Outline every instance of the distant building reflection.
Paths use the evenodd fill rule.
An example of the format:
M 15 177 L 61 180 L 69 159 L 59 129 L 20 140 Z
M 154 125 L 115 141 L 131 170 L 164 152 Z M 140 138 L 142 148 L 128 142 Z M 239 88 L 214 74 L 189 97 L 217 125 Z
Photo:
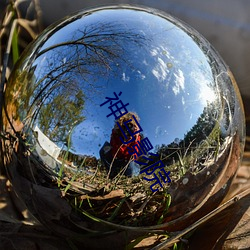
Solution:
M 55 171 L 58 167 L 58 160 L 57 160 L 61 151 L 61 148 L 60 148 L 45 135 L 38 127 L 39 126 L 35 126 L 34 131 L 37 142 L 35 145 L 35 151 L 45 164 L 49 166 L 51 169 L 55 169 Z

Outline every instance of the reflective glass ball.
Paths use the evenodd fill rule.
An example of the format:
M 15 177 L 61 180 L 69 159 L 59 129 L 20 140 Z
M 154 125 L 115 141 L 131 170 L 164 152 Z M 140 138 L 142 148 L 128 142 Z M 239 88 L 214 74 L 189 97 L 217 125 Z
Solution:
M 3 122 L 5 137 L 10 139 L 4 141 L 5 165 L 14 187 L 29 209 L 40 221 L 59 234 L 83 239 L 86 246 L 98 244 L 88 239 L 98 235 L 99 243 L 106 240 L 119 239 L 118 246 L 124 244 L 124 238 L 132 239 L 148 230 L 180 230 L 218 206 L 227 192 L 240 162 L 244 141 L 245 125 L 241 98 L 232 74 L 218 54 L 204 38 L 190 27 L 169 15 L 152 9 L 124 6 L 97 8 L 81 12 L 65 19 L 44 31 L 26 50 L 13 71 L 5 91 Z

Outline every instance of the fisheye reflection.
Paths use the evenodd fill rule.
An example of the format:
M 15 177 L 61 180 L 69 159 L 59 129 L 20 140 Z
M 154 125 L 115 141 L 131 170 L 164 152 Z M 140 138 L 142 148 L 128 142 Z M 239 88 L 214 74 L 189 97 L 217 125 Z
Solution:
M 17 78 L 25 78 L 24 84 L 19 86 L 15 81 L 15 88 L 20 88 L 18 93 L 24 102 L 13 104 L 27 134 L 33 135 L 35 128 L 52 142 L 46 144 L 44 151 L 51 152 L 46 148 L 54 144 L 61 150 L 80 157 L 94 158 L 100 162 L 99 152 L 102 148 L 104 142 L 109 142 L 110 133 L 112 133 L 113 121 L 111 117 L 106 118 L 103 114 L 109 110 L 106 106 L 100 109 L 99 104 L 111 93 L 115 91 L 123 93 L 123 98 L 138 115 L 143 129 L 143 135 L 150 138 L 155 153 L 160 154 L 160 158 L 168 158 L 167 163 L 179 161 L 178 157 L 189 154 L 198 145 L 212 146 L 221 140 L 221 125 L 226 122 L 225 117 L 229 116 L 226 105 L 226 98 L 221 99 L 221 94 L 218 89 L 218 82 L 213 73 L 219 70 L 211 66 L 214 60 L 213 55 L 207 51 L 205 55 L 200 46 L 201 41 L 197 38 L 189 36 L 180 28 L 158 16 L 151 16 L 152 20 L 159 25 L 153 28 L 146 20 L 145 12 L 135 28 L 133 18 L 137 14 L 132 10 L 124 10 L 121 16 L 132 19 L 125 24 L 122 19 L 117 23 L 111 22 L 106 17 L 113 11 L 107 10 L 96 14 L 99 21 L 91 23 L 92 15 L 74 21 L 64 25 L 56 32 L 48 32 L 47 40 L 34 47 L 34 51 L 30 57 L 32 64 L 27 67 L 27 62 L 23 61 L 23 70 Z M 183 42 L 179 47 L 175 46 L 175 41 L 178 36 L 183 36 Z M 79 168 L 72 161 L 69 165 Z M 62 34 L 69 32 L 67 38 Z M 165 30 L 161 30 L 164 23 Z M 107 158 L 110 165 L 110 156 Z M 59 157 L 54 157 L 57 162 Z M 174 141 L 177 137 L 179 142 Z
M 181 204 L 187 214 L 196 204 L 185 204 L 192 192 L 176 193 L 187 183 L 197 184 L 196 190 L 202 190 L 202 198 L 212 193 L 203 186 L 213 186 L 216 180 L 220 178 L 234 156 L 239 160 L 244 138 L 243 117 L 241 104 L 233 77 L 226 66 L 207 42 L 194 31 L 169 16 L 140 9 L 115 7 L 98 9 L 92 12 L 78 14 L 49 29 L 34 42 L 23 55 L 11 77 L 5 92 L 5 113 L 3 120 L 5 135 L 19 140 L 14 151 L 10 151 L 8 143 L 4 144 L 7 152 L 20 158 L 21 167 L 16 167 L 11 159 L 6 168 L 13 176 L 18 174 L 32 183 L 59 189 L 61 197 L 65 197 L 68 205 L 77 209 L 88 219 L 93 216 L 111 223 L 133 226 L 152 226 L 164 223 L 162 213 L 171 196 L 172 204 L 169 211 L 172 219 L 178 218 Z M 119 94 L 128 111 L 120 116 L 110 115 L 112 99 L 107 99 L 114 94 Z M 227 176 L 225 182 L 232 180 L 233 172 Z M 160 170 L 161 174 L 154 174 L 155 169 Z M 91 230 L 96 228 L 90 223 Z M 238 148 L 233 155 L 231 151 Z

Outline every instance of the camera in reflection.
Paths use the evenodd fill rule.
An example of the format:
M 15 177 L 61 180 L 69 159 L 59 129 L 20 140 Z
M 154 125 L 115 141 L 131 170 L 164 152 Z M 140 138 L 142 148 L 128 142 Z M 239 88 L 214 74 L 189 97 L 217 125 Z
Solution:
M 135 132 L 136 127 L 131 122 L 129 123 L 128 123 L 126 127 L 124 126 L 123 125 L 123 130 L 125 133 L 127 137 L 128 137 Z

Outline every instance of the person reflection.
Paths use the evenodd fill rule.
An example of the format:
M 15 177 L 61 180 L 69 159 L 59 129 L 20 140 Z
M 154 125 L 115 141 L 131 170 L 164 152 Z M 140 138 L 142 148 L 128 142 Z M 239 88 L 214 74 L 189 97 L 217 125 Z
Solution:
M 109 175 L 109 178 L 113 178 L 120 173 L 124 173 L 124 175 L 129 176 L 135 176 L 139 175 L 140 170 L 140 166 L 133 161 L 133 156 L 130 155 L 128 149 L 142 140 L 142 136 L 140 133 L 141 129 L 139 123 L 138 125 L 139 118 L 137 114 L 132 112 L 128 112 L 128 113 L 119 118 L 115 123 L 114 127 L 112 130 L 111 136 L 110 143 L 106 141 L 100 151 L 100 157 L 105 166 L 106 170 Z

